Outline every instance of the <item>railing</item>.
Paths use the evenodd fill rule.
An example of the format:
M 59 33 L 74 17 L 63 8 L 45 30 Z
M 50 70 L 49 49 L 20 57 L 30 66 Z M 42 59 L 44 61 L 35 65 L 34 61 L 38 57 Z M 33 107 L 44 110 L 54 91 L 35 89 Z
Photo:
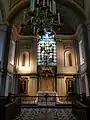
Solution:
M 24 104 L 31 104 L 44 105 L 53 105 L 66 104 L 70 104 L 68 105 L 72 104 L 72 98 L 68 96 L 20 96 L 21 98 L 21 103 Z
M 75 98 L 74 99 L 72 103 L 72 113 L 80 120 L 90 120 L 90 96 L 88 97 L 85 96 L 85 94 L 81 94 L 83 95 L 80 95 Z

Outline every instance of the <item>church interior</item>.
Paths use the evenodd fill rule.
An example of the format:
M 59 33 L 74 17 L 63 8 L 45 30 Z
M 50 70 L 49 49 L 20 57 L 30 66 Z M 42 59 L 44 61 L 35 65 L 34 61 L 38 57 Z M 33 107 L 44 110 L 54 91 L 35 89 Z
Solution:
M 50 120 L 89 120 L 90 118 L 90 82 L 90 0 L 0 0 L 0 111 L 3 115 L 0 115 L 0 120 Z M 10 111 L 13 111 L 11 116 Z M 88 110 L 85 110 L 87 106 Z

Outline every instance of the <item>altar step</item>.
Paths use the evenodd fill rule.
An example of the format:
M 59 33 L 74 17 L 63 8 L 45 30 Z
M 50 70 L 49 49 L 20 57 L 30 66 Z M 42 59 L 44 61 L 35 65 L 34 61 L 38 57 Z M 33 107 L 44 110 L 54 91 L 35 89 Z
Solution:
M 72 108 L 72 105 L 70 104 L 65 104 L 53 105 L 43 105 L 45 106 L 34 104 L 23 104 L 22 103 L 21 108 Z

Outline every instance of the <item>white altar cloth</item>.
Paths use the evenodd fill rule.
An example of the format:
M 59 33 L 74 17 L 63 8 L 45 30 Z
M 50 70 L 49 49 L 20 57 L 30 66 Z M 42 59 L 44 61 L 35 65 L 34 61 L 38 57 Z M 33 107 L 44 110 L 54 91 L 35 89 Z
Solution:
M 37 96 L 39 97 L 36 97 L 35 103 L 39 105 L 50 105 L 61 104 L 64 103 L 60 101 L 58 97 L 58 94 L 56 92 L 48 91 L 38 91 Z M 47 96 L 47 101 L 46 99 Z M 53 98 L 53 96 L 54 96 L 54 97 Z

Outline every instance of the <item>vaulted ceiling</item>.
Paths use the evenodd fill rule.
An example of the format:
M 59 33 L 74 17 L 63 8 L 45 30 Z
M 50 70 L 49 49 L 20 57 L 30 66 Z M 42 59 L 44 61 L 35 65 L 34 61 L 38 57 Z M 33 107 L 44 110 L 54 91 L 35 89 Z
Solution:
M 58 6 L 57 8 L 58 10 L 61 14 L 61 20 L 64 24 L 64 26 L 60 29 L 61 30 L 56 32 L 59 34 L 73 34 L 75 33 L 78 26 L 78 25 L 82 23 L 86 20 L 84 8 L 84 0 L 56 0 L 57 6 Z M 18 31 L 21 35 L 30 35 L 30 32 L 32 35 L 32 31 L 30 31 L 29 26 L 23 27 L 22 25 L 21 27 L 23 17 L 23 13 L 25 9 L 29 8 L 30 4 L 29 6 L 29 1 L 31 0 L 2 0 L 5 1 L 10 1 L 8 2 L 8 6 L 6 5 L 4 6 L 5 8 L 8 7 L 8 12 L 6 16 L 7 19 L 10 24 L 14 24 L 16 27 Z M 7 2 L 6 3 L 7 5 Z

